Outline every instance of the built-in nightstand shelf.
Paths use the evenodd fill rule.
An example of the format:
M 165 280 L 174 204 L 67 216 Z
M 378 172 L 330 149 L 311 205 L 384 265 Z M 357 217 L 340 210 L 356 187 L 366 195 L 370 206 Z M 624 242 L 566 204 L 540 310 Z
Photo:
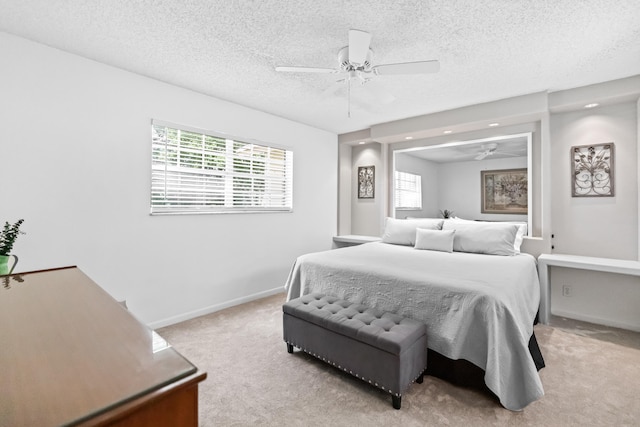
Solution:
M 551 313 L 551 301 L 549 275 L 549 267 L 553 266 L 605 272 L 636 276 L 640 276 L 640 261 L 593 257 L 563 254 L 541 254 L 538 258 L 538 270 L 541 289 L 540 318 L 540 322 L 548 325 Z

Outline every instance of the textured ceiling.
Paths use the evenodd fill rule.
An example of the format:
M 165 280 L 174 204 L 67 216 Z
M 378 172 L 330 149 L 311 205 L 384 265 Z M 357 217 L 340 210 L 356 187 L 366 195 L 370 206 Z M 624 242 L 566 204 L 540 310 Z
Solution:
M 0 30 L 130 71 L 340 134 L 380 123 L 534 92 L 561 90 L 640 74 L 640 0 L 410 0 L 406 1 L 268 0 L 0 0 Z M 441 68 L 438 74 L 411 76 L 381 76 L 366 85 L 353 87 L 351 95 L 351 118 L 347 117 L 347 86 L 335 83 L 337 75 L 276 73 L 275 66 L 286 65 L 336 68 L 338 50 L 347 44 L 350 27 L 372 33 L 373 64 L 439 59 Z

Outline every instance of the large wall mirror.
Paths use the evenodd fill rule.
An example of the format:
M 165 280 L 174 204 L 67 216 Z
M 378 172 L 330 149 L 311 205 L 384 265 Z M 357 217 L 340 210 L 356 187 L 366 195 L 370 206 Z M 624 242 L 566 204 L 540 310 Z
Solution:
M 396 218 L 418 217 L 439 217 L 443 211 L 452 211 L 454 216 L 474 220 L 527 222 L 531 231 L 532 187 L 532 133 L 520 133 L 502 136 L 393 150 L 393 185 L 391 193 L 393 207 L 392 212 Z

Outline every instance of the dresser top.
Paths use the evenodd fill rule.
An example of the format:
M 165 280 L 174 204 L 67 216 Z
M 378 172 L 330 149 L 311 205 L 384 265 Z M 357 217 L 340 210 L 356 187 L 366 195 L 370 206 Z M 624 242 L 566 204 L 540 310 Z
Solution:
M 156 334 L 143 324 L 75 266 L 59 269 L 0 277 L 0 340 L 2 347 L 0 354 L 0 424 L 16 426 L 24 425 L 55 426 L 84 420 L 196 372 L 196 368 Z

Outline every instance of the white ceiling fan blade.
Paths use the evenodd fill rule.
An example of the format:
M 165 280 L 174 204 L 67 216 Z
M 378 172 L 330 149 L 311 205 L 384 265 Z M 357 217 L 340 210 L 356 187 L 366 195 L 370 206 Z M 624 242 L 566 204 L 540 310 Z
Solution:
M 301 67 L 293 66 L 279 66 L 274 69 L 280 72 L 291 72 L 314 73 L 325 73 L 329 74 L 334 73 L 338 73 L 339 70 L 328 68 Z
M 374 72 L 379 75 L 389 75 L 412 74 L 421 74 L 434 73 L 439 71 L 440 67 L 439 61 L 435 60 L 429 61 L 422 61 L 391 64 L 381 65 L 373 67 Z
M 476 160 L 482 160 L 487 157 L 490 153 L 488 152 L 484 152 L 479 154 L 473 159 Z
M 369 50 L 371 39 L 371 34 L 360 30 L 351 29 L 349 32 L 349 62 L 360 65 L 366 61 Z

